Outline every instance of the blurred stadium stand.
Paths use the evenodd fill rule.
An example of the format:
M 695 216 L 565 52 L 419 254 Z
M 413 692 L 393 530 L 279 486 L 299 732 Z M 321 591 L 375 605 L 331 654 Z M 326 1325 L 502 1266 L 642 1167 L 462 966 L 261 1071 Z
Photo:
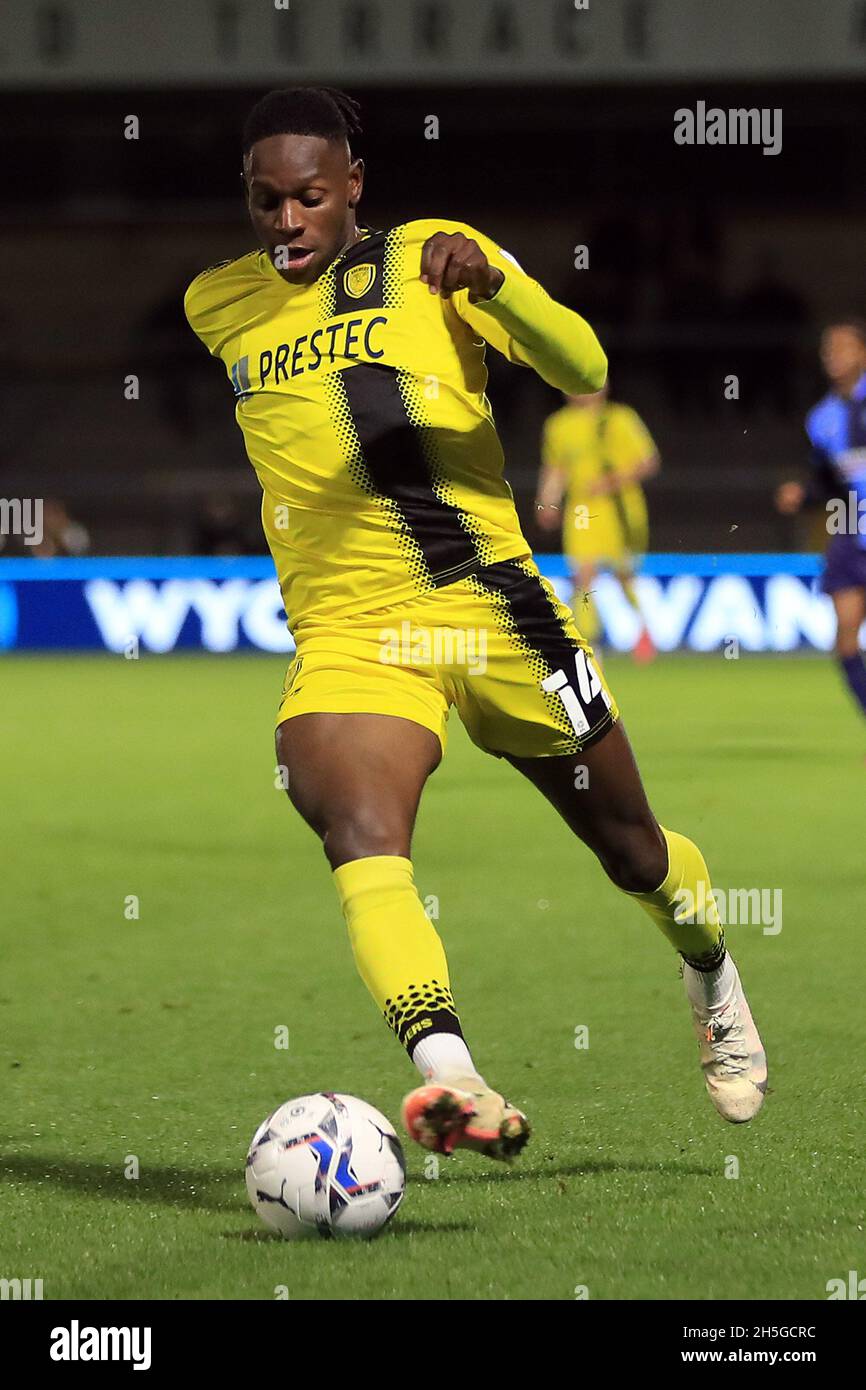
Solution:
M 658 441 L 664 472 L 649 488 L 654 550 L 754 550 L 797 547 L 805 534 L 772 511 L 771 487 L 806 464 L 803 412 L 821 390 L 816 357 L 816 329 L 832 315 L 865 311 L 861 251 L 866 231 L 866 90 L 854 81 L 597 82 L 578 85 L 372 85 L 339 79 L 362 102 L 367 183 L 361 212 L 374 227 L 436 214 L 464 219 L 499 239 L 553 294 L 589 317 L 609 352 L 613 394 L 637 406 Z M 88 528 L 95 553 L 181 553 L 214 544 L 205 513 L 234 502 L 238 549 L 257 548 L 258 488 L 233 422 L 230 389 L 220 364 L 209 360 L 182 318 L 182 290 L 200 268 L 253 247 L 240 192 L 239 132 L 246 111 L 263 91 L 294 80 L 283 71 L 263 74 L 258 85 L 123 87 L 30 86 L 0 91 L 0 151 L 7 174 L 0 229 L 4 281 L 0 306 L 0 398 L 5 426 L 0 444 L 0 492 L 59 496 Z M 490 392 L 506 452 L 508 474 L 530 537 L 541 548 L 531 515 L 541 423 L 559 399 L 533 375 L 508 366 L 489 350 Z M 768 157 L 755 148 L 682 148 L 673 142 L 673 111 L 701 99 L 722 106 L 782 107 L 784 153 Z M 123 119 L 133 111 L 142 122 L 139 141 L 122 139 Z M 432 112 L 440 119 L 440 139 L 423 139 L 424 119 Z M 740 401 L 724 399 L 724 377 L 739 375 Z M 126 375 L 140 377 L 140 401 L 124 400 Z M 574 246 L 589 247 L 589 269 L 574 269 Z

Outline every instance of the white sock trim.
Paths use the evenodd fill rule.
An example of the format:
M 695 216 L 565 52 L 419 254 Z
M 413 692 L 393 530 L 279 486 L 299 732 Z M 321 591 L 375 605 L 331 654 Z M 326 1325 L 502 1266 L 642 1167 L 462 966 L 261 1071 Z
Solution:
M 412 1061 L 426 1079 L 437 1081 L 449 1076 L 479 1076 L 465 1040 L 452 1033 L 440 1032 L 427 1035 L 413 1049 Z
M 694 1005 L 712 1013 L 722 1011 L 731 1001 L 737 982 L 737 972 L 729 953 L 726 954 L 722 964 L 715 970 L 702 972 L 684 963 L 684 978 L 689 999 Z

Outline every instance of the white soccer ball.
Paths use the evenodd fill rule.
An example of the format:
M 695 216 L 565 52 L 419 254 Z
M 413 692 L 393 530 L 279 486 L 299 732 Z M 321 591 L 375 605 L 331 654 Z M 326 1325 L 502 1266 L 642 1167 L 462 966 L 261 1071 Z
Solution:
M 252 1204 L 266 1225 L 289 1240 L 311 1236 L 375 1235 L 397 1210 L 405 1190 L 405 1163 L 399 1139 L 387 1118 L 372 1106 L 350 1095 L 320 1092 L 285 1102 L 264 1121 L 252 1139 L 246 1162 L 246 1186 Z

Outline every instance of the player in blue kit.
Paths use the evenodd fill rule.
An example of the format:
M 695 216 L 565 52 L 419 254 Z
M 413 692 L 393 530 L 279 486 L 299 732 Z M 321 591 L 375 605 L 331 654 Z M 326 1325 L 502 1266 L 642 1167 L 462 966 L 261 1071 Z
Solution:
M 866 715 L 866 666 L 859 643 L 859 633 L 866 616 L 866 322 L 851 318 L 834 323 L 823 331 L 820 347 L 821 362 L 832 390 L 806 415 L 806 431 L 812 446 L 813 474 L 807 485 L 793 480 L 782 484 L 776 493 L 776 505 L 783 514 L 792 514 L 804 507 L 826 503 L 828 540 L 821 588 L 832 597 L 837 619 L 835 655 L 854 697 Z

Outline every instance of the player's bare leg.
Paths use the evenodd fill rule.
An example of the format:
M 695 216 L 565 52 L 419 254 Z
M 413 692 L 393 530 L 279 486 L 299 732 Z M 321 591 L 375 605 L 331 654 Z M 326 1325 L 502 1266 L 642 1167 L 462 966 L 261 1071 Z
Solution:
M 423 786 L 442 758 L 440 740 L 428 729 L 412 721 L 388 715 L 357 713 L 312 713 L 285 720 L 276 731 L 277 763 L 286 769 L 288 795 L 295 808 L 320 839 L 332 869 L 361 858 L 379 855 L 410 857 L 412 835 Z
M 832 597 L 837 620 L 837 629 L 835 645 L 835 655 L 850 689 L 864 714 L 866 714 L 866 666 L 860 646 L 859 635 L 863 623 L 866 619 L 866 590 L 859 587 L 851 587 L 833 592 Z
M 427 1083 L 405 1097 L 402 1116 L 410 1135 L 427 1148 L 445 1154 L 463 1146 L 497 1158 L 511 1158 L 530 1137 L 526 1118 L 488 1085 L 477 1070 L 465 1042 L 453 1003 L 443 947 L 421 904 L 412 880 L 411 839 L 422 789 L 442 757 L 437 735 L 413 721 L 388 715 L 315 713 L 300 715 L 282 723 L 277 730 L 277 758 L 286 771 L 290 801 L 321 840 L 337 884 L 359 973 Z
M 752 1119 L 763 1102 L 767 1078 L 766 1057 L 735 967 L 726 950 L 706 867 L 697 847 L 684 837 L 661 828 L 652 813 L 622 723 L 617 723 L 603 738 L 577 756 L 509 759 L 548 799 L 576 835 L 595 853 L 608 876 L 622 891 L 634 895 L 683 957 L 683 972 L 708 1093 L 720 1114 L 734 1123 Z M 574 777 L 577 763 L 586 768 L 586 776 Z
M 526 758 L 508 756 L 508 760 L 540 790 L 560 814 L 572 831 L 595 853 L 609 878 L 624 891 L 637 893 L 655 890 L 667 872 L 667 852 L 662 832 L 651 811 L 627 736 L 620 720 L 598 743 L 574 756 Z M 575 778 L 576 765 L 586 767 L 586 778 Z

